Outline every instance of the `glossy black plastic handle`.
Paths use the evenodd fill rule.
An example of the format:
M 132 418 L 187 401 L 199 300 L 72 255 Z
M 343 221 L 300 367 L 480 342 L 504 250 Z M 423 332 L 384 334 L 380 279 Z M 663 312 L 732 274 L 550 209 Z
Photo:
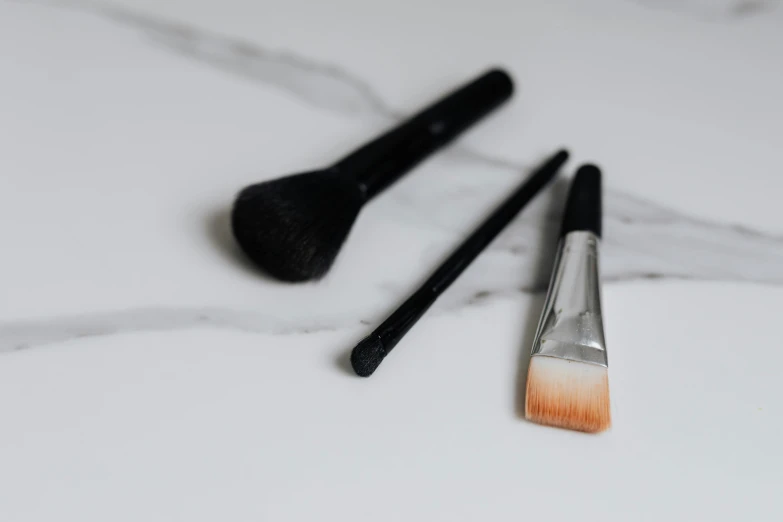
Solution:
M 367 200 L 376 195 L 435 151 L 451 141 L 466 129 L 511 97 L 513 90 L 513 81 L 507 73 L 498 69 L 493 69 L 467 84 L 346 157 L 332 168 L 355 178 Z
M 434 302 L 515 217 L 557 174 L 562 165 L 567 161 L 569 155 L 564 149 L 551 156 L 530 176 L 499 206 L 486 219 L 449 257 L 408 300 L 372 333 L 379 338 L 386 354 L 391 350 Z
M 594 165 L 588 164 L 580 166 L 575 175 L 570 187 L 564 214 L 561 232 L 561 238 L 572 231 L 590 231 L 601 237 L 602 225 L 601 170 Z

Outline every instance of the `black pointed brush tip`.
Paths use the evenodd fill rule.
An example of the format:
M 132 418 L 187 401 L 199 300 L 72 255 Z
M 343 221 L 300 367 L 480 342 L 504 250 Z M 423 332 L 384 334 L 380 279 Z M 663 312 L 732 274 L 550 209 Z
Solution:
M 380 338 L 376 335 L 370 335 L 358 343 L 351 353 L 350 361 L 355 373 L 361 377 L 368 377 L 372 375 L 381 363 L 387 354 Z

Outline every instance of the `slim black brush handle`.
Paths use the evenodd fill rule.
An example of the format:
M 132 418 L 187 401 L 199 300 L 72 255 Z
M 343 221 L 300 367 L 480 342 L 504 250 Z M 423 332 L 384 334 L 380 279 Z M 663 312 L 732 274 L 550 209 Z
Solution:
M 578 169 L 570 188 L 564 213 L 561 232 L 561 238 L 570 232 L 577 231 L 589 231 L 601 238 L 602 226 L 601 175 L 600 169 L 594 165 L 585 164 Z
M 383 345 L 384 355 L 388 353 L 435 301 L 506 226 L 545 185 L 554 178 L 560 168 L 568 158 L 568 154 L 564 149 L 552 156 L 540 167 L 476 229 L 411 297 L 407 300 L 385 321 L 373 332 L 372 336 L 378 336 Z
M 511 97 L 513 90 L 513 82 L 507 73 L 498 69 L 493 69 L 423 110 L 403 123 L 367 144 L 335 164 L 333 168 L 339 172 L 354 176 L 367 200 L 372 198 L 435 151 L 448 143 L 477 121 Z

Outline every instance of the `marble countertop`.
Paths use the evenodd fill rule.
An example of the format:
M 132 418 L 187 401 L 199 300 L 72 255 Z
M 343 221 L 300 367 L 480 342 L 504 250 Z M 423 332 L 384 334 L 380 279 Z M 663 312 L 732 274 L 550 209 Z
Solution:
M 783 1 L 663 0 L 420 2 L 185 0 L 0 0 L 0 289 L 0 521 L 425 520 L 782 520 L 783 354 L 778 326 L 783 297 L 783 175 Z M 585 160 L 603 166 L 606 186 L 602 269 L 614 426 L 607 434 L 591 436 L 532 425 L 518 417 L 521 381 L 550 266 L 565 181 L 548 190 L 510 226 L 439 301 L 370 380 L 355 378 L 346 367 L 348 350 L 401 301 L 542 156 L 561 145 L 574 153 L 566 173 Z M 286 285 L 267 279 L 241 258 L 230 236 L 227 215 L 234 194 L 244 185 L 325 164 L 461 82 L 496 64 L 509 69 L 518 84 L 513 102 L 383 194 L 364 210 L 330 275 L 318 284 Z

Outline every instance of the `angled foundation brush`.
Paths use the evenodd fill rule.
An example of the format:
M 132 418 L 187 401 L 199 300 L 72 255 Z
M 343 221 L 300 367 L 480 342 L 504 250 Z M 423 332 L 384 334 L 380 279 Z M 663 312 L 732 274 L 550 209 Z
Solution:
M 238 194 L 232 210 L 232 228 L 236 241 L 251 261 L 270 275 L 284 281 L 296 282 L 319 279 L 329 270 L 363 205 L 428 156 L 446 144 L 509 98 L 513 91 L 512 79 L 503 70 L 491 70 L 331 166 L 324 169 L 293 175 L 249 186 Z
M 435 301 L 524 207 L 555 175 L 568 158 L 568 154 L 564 149 L 552 156 L 541 166 L 472 233 L 413 295 L 407 300 L 373 332 L 355 347 L 351 355 L 351 364 L 356 374 L 363 377 L 370 376 L 394 347 Z
M 543 311 L 533 343 L 526 388 L 525 417 L 533 422 L 591 433 L 605 430 L 611 425 L 608 377 L 608 363 L 601 312 L 598 252 L 601 233 L 601 172 L 596 166 L 584 165 L 577 171 L 569 191 L 555 263 Z

